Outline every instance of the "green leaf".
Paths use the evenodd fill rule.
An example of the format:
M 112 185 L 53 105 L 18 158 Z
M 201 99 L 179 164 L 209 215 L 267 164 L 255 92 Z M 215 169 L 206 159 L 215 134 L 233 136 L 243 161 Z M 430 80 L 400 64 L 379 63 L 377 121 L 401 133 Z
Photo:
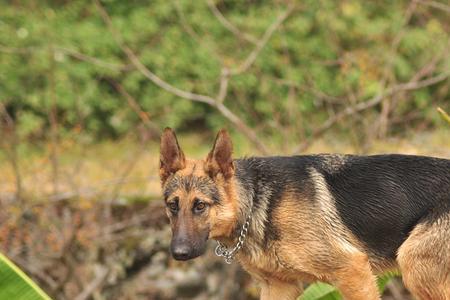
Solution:
M 444 120 L 446 120 L 450 125 L 450 117 L 442 108 L 438 107 L 437 109 L 438 111 L 441 115 Z
M 384 291 L 386 287 L 386 286 L 392 278 L 393 278 L 400 275 L 399 273 L 395 272 L 388 272 L 384 274 L 379 276 L 377 279 L 377 284 L 380 292 L 382 295 Z
M 299 299 L 300 300 L 341 300 L 342 296 L 336 288 L 331 285 L 320 282 L 312 284 L 307 288 Z M 377 278 L 377 283 L 380 293 L 382 294 L 388 282 L 394 277 L 400 275 L 395 272 L 389 272 L 382 275 Z
M 299 299 L 300 300 L 341 300 L 342 298 L 340 294 L 336 288 L 328 284 L 320 282 L 318 282 L 311 285 L 307 288 Z
M 7 258 L 4 255 L 0 254 L 0 300 L 7 300 L 11 299 L 18 300 L 51 300 L 51 298 L 43 291 L 23 272 Z

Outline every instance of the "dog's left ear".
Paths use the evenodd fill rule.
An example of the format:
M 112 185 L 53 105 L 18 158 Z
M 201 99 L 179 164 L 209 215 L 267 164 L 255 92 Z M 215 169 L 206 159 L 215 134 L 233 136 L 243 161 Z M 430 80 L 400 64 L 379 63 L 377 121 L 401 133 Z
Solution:
M 205 170 L 212 178 L 216 177 L 219 173 L 223 175 L 225 179 L 230 178 L 234 173 L 234 168 L 232 156 L 233 147 L 232 145 L 232 141 L 228 133 L 224 128 L 218 132 L 213 148 L 206 158 Z

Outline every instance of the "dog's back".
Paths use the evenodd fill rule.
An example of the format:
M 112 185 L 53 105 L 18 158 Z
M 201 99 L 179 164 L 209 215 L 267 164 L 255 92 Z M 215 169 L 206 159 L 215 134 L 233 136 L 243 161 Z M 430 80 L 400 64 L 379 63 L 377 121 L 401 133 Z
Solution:
M 399 247 L 416 224 L 430 217 L 433 211 L 445 213 L 450 210 L 450 160 L 417 156 L 395 155 L 378 155 L 376 156 L 348 156 L 344 158 L 345 162 L 336 171 L 330 170 L 329 165 L 316 167 L 323 174 L 329 189 L 335 201 L 337 211 L 345 225 L 376 254 L 388 258 L 394 258 Z
M 270 199 L 263 199 L 269 202 L 269 207 L 275 206 L 281 201 L 280 194 L 287 189 L 303 195 L 300 199 L 316 199 L 314 196 L 317 177 L 312 173 L 316 172 L 325 180 L 325 187 L 329 192 L 339 217 L 358 239 L 364 243 L 375 254 L 385 258 L 395 258 L 396 252 L 415 225 L 439 214 L 444 214 L 450 211 L 450 160 L 422 156 L 402 155 L 376 155 L 372 156 L 332 155 L 325 154 L 306 156 L 250 158 L 237 161 L 241 171 L 237 175 L 242 180 L 250 180 L 244 176 L 250 176 L 270 194 Z M 260 195 L 255 198 L 256 202 L 264 196 Z

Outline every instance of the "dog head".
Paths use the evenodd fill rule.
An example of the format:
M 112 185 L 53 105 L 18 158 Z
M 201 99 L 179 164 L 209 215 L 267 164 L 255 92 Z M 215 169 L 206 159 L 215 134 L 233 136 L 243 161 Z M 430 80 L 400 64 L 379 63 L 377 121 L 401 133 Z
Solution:
M 171 251 L 174 258 L 178 260 L 188 260 L 199 256 L 204 253 L 208 238 L 220 238 L 230 236 L 235 226 L 237 217 L 236 194 L 234 180 L 234 163 L 232 157 L 232 142 L 226 130 L 219 131 L 212 149 L 205 160 L 190 160 L 186 158 L 178 143 L 175 133 L 170 128 L 166 128 L 161 137 L 160 160 L 160 175 L 167 214 L 170 220 L 172 231 Z

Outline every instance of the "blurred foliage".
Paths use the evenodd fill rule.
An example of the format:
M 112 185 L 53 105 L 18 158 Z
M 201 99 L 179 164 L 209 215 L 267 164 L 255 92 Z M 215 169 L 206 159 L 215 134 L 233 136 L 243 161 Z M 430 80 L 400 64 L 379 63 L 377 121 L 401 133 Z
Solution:
M 287 127 L 307 135 L 330 114 L 355 102 L 367 101 L 381 91 L 383 79 L 391 83 L 406 83 L 417 71 L 446 49 L 450 27 L 448 14 L 425 5 L 419 5 L 405 26 L 405 17 L 410 1 L 308 1 L 302 2 L 273 36 L 248 71 L 231 79 L 225 104 L 250 126 L 276 136 L 280 129 Z M 119 84 L 137 100 L 157 127 L 170 126 L 185 130 L 199 127 L 215 129 L 227 122 L 213 107 L 179 98 L 156 86 L 136 71 L 119 48 L 101 17 L 93 1 L 3 1 L 0 12 L 0 99 L 16 122 L 21 137 L 47 137 L 51 125 L 48 115 L 52 109 L 57 116 L 60 134 L 83 133 L 89 138 L 120 137 L 140 123 L 139 117 L 129 106 L 126 100 L 116 89 Z M 213 96 L 217 94 L 222 66 L 236 68 L 254 48 L 254 43 L 238 37 L 224 27 L 213 14 L 205 1 L 174 0 L 134 1 L 104 0 L 103 4 L 126 43 L 146 66 L 170 84 L 188 91 Z M 286 7 L 283 1 L 215 1 L 216 6 L 228 20 L 243 32 L 259 39 L 267 28 Z M 399 118 L 419 111 L 419 119 L 430 125 L 439 120 L 434 111 L 437 104 L 447 109 L 450 94 L 448 80 L 414 92 L 408 101 L 395 101 L 392 111 Z M 439 61 L 434 75 L 450 68 L 449 56 Z M 401 31 L 398 47 L 392 46 Z M 405 123 L 395 124 L 401 130 Z M 400 93 L 399 99 L 407 97 Z

